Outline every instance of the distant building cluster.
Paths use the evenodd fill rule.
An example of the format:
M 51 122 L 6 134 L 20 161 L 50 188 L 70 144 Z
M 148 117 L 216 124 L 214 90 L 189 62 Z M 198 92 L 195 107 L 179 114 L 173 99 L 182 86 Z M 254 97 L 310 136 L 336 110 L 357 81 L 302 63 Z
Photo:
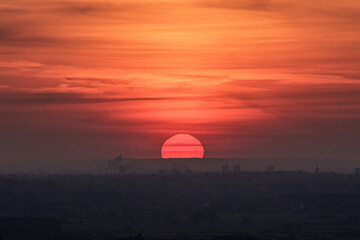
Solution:
M 108 160 L 108 170 L 109 172 L 118 173 L 124 173 L 126 169 L 125 170 L 125 166 L 121 163 L 123 162 L 122 155 L 119 155 L 119 156 L 113 159 Z
M 113 159 L 108 160 L 108 164 L 107 169 L 108 169 L 108 173 L 117 174 L 134 174 L 143 173 L 141 168 L 136 166 L 135 165 L 130 163 L 124 164 L 122 155 L 119 155 L 119 156 Z
M 186 175 L 197 174 L 202 172 L 213 173 L 219 173 L 223 175 L 234 174 L 239 174 L 243 172 L 243 170 L 239 164 L 230 165 L 228 164 L 224 164 L 219 167 L 218 170 L 215 169 L 211 171 L 203 171 L 190 168 L 191 162 L 187 162 L 189 165 L 183 164 L 179 162 L 172 161 L 167 159 L 168 165 L 159 166 L 159 169 L 150 171 L 142 168 L 134 163 L 128 159 L 124 162 L 123 156 L 120 155 L 115 158 L 107 161 L 107 172 L 113 174 L 150 174 L 156 173 L 159 175 Z M 270 164 L 265 166 L 264 172 L 277 172 L 275 165 Z M 320 169 L 318 163 L 314 169 L 312 173 L 316 175 L 320 174 Z M 355 168 L 355 175 L 360 177 L 360 168 Z M 150 162 L 152 161 L 149 159 L 144 159 Z

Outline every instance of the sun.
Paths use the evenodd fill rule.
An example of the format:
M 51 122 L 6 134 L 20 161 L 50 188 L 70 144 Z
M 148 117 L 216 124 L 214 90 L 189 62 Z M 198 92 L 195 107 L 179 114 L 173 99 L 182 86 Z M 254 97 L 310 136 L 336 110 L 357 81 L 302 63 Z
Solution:
M 161 150 L 161 154 L 162 158 L 203 158 L 204 154 L 204 148 L 201 142 L 196 138 L 188 134 L 177 134 L 167 139 L 162 146 Z

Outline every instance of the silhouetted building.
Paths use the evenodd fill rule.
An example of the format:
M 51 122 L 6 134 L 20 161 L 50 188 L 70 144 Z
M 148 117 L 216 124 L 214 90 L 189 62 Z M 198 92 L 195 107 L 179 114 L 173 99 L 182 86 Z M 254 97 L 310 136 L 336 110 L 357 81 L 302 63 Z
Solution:
M 273 165 L 268 165 L 267 167 L 266 165 L 266 170 L 267 172 L 271 172 L 275 171 L 275 166 Z
M 319 166 L 317 165 L 315 170 L 315 174 L 319 174 Z
M 108 160 L 108 171 L 115 173 L 123 173 L 127 170 L 126 169 L 122 164 L 122 155 L 119 155 L 119 156 L 113 159 Z
M 222 165 L 221 168 L 222 173 L 225 174 L 229 174 L 230 170 L 229 171 L 229 166 L 227 165 Z
M 233 173 L 240 173 L 241 171 L 240 165 L 237 165 L 233 166 Z
M 175 168 L 170 170 L 170 174 L 175 175 L 180 175 L 181 174 L 179 170 Z

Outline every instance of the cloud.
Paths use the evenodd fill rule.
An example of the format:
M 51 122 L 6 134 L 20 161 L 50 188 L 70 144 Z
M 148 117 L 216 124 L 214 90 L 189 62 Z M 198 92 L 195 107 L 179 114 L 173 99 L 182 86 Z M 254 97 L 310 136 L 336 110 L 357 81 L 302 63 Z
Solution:
M 8 68 L 12 69 L 12 68 L 16 69 L 21 68 L 34 68 L 43 67 L 44 65 L 42 63 L 30 61 L 0 61 L 0 68 Z
M 60 4 L 54 9 L 58 12 L 73 15 L 93 15 L 101 13 L 108 13 L 112 12 L 117 11 L 116 7 L 112 3 L 108 2 L 102 2 L 104 3 L 96 2 L 81 3 L 77 2 L 64 2 Z
M 281 8 L 288 7 L 292 5 L 291 3 L 287 3 L 287 4 L 279 2 L 280 1 L 266 0 L 204 0 L 199 2 L 201 6 L 216 8 L 224 8 L 233 9 L 244 10 L 265 11 L 273 11 L 278 10 Z
M 38 35 L 32 31 L 34 27 L 29 26 L 29 28 L 25 28 L 22 26 L 13 26 L 11 30 L 4 28 L 0 29 L 0 47 L 15 47 L 22 48 L 26 47 L 28 48 L 41 47 L 39 48 L 50 47 L 61 48 L 65 47 L 76 46 L 79 48 L 85 48 L 84 44 L 87 46 L 93 44 L 101 42 L 99 39 L 90 39 L 72 38 L 68 38 L 57 36 L 51 36 L 47 35 L 44 36 Z
M 23 105 L 46 104 L 75 104 L 98 103 L 120 102 L 141 101 L 154 101 L 175 100 L 180 98 L 172 97 L 143 97 L 115 98 L 98 96 L 98 97 L 85 94 L 81 93 L 61 92 L 50 92 L 34 93 L 24 92 L 16 91 L 18 92 L 6 93 L 1 94 L 0 99 L 0 104 L 5 105 Z
M 1 8 L 0 6 L 0 15 L 3 16 L 9 15 L 20 14 L 25 14 L 29 12 L 25 9 L 21 8 Z
M 235 92 L 223 95 L 223 98 L 235 100 L 229 107 L 237 108 L 238 103 L 242 108 L 244 105 L 250 108 L 259 109 L 278 117 L 288 117 L 301 119 L 310 118 L 316 118 L 320 117 L 350 119 L 360 119 L 360 112 L 356 110 L 360 108 L 360 100 L 359 96 L 360 88 L 360 84 L 356 82 L 351 83 L 344 83 L 308 84 L 304 85 L 300 84 L 275 84 L 271 86 L 266 85 L 264 89 L 253 92 Z
M 91 84 L 98 83 L 110 85 L 118 85 L 120 84 L 127 85 L 131 82 L 128 80 L 117 79 L 103 78 L 85 77 L 65 77 L 66 81 L 75 84 L 73 83 L 84 84 Z

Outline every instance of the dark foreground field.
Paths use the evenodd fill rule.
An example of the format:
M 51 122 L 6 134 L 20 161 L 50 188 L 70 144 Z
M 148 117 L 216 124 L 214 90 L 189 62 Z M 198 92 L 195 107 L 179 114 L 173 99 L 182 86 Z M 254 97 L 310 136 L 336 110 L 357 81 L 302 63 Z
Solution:
M 4 176 L 0 177 L 0 229 L 1 239 L 135 239 L 300 239 L 360 239 L 360 177 L 355 175 L 329 174 L 322 173 L 314 174 L 299 172 L 264 172 L 248 173 L 244 172 L 220 174 L 216 173 L 180 173 L 175 171 L 171 174 L 135 175 L 102 175 Z

